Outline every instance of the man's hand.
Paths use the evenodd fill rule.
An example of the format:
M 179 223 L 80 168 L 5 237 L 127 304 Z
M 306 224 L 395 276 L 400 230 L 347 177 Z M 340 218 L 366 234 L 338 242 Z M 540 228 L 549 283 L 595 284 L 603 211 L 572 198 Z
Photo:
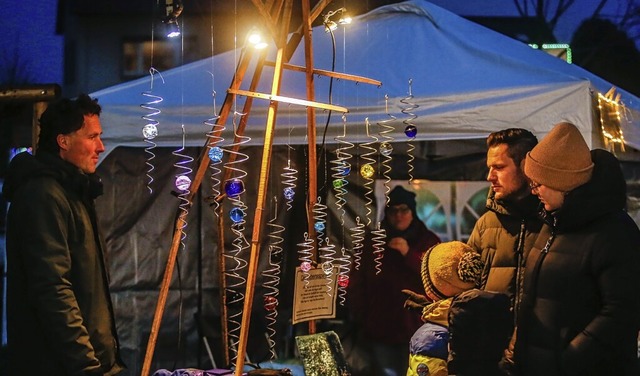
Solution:
M 391 239 L 390 239 L 387 245 L 389 248 L 394 249 L 401 253 L 402 256 L 406 256 L 409 250 L 409 246 L 405 238 L 400 237 L 396 237 Z

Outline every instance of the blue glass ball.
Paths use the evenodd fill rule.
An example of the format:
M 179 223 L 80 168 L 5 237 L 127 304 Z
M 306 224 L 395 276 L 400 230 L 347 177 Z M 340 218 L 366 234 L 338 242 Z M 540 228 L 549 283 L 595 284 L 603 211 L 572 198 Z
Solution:
M 283 194 L 286 200 L 292 200 L 294 197 L 295 193 L 294 189 L 290 187 L 286 187 L 283 191 Z
M 224 153 L 222 148 L 216 146 L 211 148 L 210 147 L 208 154 L 209 157 L 212 162 L 219 162 L 222 160 L 223 156 Z
M 324 231 L 325 227 L 325 223 L 321 221 L 320 222 L 316 222 L 314 225 L 314 229 L 317 231 Z
M 417 128 L 413 125 L 408 125 L 407 127 L 406 125 L 405 132 L 404 130 L 406 136 L 410 138 L 412 138 L 416 137 L 417 133 Z
M 343 176 L 348 176 L 351 170 L 351 166 L 348 162 L 344 161 L 343 160 L 341 167 L 340 165 L 341 171 Z
M 225 193 L 226 193 L 228 197 L 235 197 L 239 195 L 244 192 L 244 183 L 239 179 L 235 178 L 233 179 L 227 180 L 225 183 Z
M 231 211 L 229 213 L 230 218 L 234 223 L 238 223 L 242 221 L 243 220 L 245 215 L 242 209 L 236 207 L 236 208 L 231 209 Z

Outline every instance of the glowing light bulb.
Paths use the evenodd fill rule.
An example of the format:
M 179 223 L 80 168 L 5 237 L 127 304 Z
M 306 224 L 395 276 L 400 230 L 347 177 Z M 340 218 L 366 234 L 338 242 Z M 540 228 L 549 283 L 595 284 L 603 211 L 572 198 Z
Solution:
M 146 124 L 142 129 L 142 133 L 144 138 L 148 140 L 151 140 L 158 136 L 158 131 L 156 125 L 154 124 Z
M 368 178 L 366 179 L 373 177 L 375 171 L 371 164 L 363 164 L 360 169 L 360 173 L 363 178 Z
M 209 149 L 208 155 L 211 161 L 216 162 L 216 163 L 221 161 L 223 157 L 224 153 L 222 148 L 216 146 Z
M 191 179 L 185 175 L 181 175 L 176 178 L 175 183 L 176 188 L 181 191 L 185 191 L 188 190 L 191 184 Z

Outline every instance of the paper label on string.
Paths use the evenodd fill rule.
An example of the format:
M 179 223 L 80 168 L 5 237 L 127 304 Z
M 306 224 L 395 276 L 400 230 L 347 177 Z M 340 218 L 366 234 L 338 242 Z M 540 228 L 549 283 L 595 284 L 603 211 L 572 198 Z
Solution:
M 334 267 L 331 273 L 327 274 L 322 268 L 313 268 L 306 273 L 297 266 L 296 270 L 294 292 L 293 312 L 292 323 L 295 324 L 306 321 L 321 319 L 335 318 L 336 312 L 337 280 L 338 268 Z

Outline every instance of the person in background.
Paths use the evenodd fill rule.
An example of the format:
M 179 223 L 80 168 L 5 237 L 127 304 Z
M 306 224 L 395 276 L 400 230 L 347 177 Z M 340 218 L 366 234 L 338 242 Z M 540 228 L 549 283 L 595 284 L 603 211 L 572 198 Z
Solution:
M 523 298 L 518 315 L 516 343 L 514 354 L 517 367 L 521 375 L 595 375 L 639 375 L 636 356 L 638 331 L 640 327 L 640 231 L 624 209 L 626 204 L 626 183 L 618 160 L 606 150 L 590 150 L 576 126 L 569 123 L 558 123 L 548 134 L 525 158 L 524 172 L 530 181 L 531 191 L 539 197 L 542 206 L 540 213 L 545 224 L 526 260 Z
M 353 369 L 354 374 L 372 375 L 403 375 L 407 372 L 409 351 L 408 344 L 412 335 L 422 324 L 419 312 L 404 309 L 405 296 L 401 290 L 422 291 L 422 284 L 420 274 L 421 259 L 425 251 L 440 241 L 439 237 L 425 226 L 417 217 L 415 194 L 398 185 L 389 194 L 389 200 L 381 226 L 386 230 L 387 240 L 379 273 L 371 247 L 367 247 L 358 270 L 353 267 L 348 288 L 347 302 L 350 320 L 356 327 L 357 337 L 356 346 L 371 356 L 366 370 Z
M 11 161 L 3 188 L 3 194 L 10 203 L 8 214 L 6 239 L 7 263 L 7 293 L 8 375 L 26 374 L 60 376 L 99 375 L 104 376 L 116 375 L 125 368 L 121 360 L 109 288 L 104 246 L 98 230 L 94 199 L 102 193 L 102 185 L 94 174 L 100 155 L 105 149 L 101 139 L 102 129 L 99 116 L 102 109 L 95 100 L 83 94 L 76 99 L 62 99 L 50 104 L 41 116 L 38 146 L 35 156 L 27 153 L 18 154 Z
M 537 138 L 528 130 L 517 128 L 511 128 L 491 133 L 487 139 L 487 163 L 488 171 L 487 180 L 491 184 L 486 204 L 487 210 L 477 221 L 467 243 L 481 254 L 485 266 L 481 280 L 481 289 L 508 294 L 510 298 L 515 321 L 520 300 L 526 258 L 542 226 L 542 221 L 537 217 L 538 198 L 532 194 L 522 169 L 525 156 L 538 142 Z M 512 346 L 505 350 L 503 369 L 508 374 L 513 367 Z
M 460 293 L 477 287 L 483 267 L 480 255 L 465 243 L 458 241 L 451 241 L 439 244 L 426 251 L 421 263 L 421 275 L 425 294 L 429 302 L 422 308 L 422 320 L 424 324 L 412 335 L 409 346 L 409 365 L 406 376 L 448 376 L 447 362 L 448 358 L 449 333 L 448 326 L 448 313 L 453 297 Z

